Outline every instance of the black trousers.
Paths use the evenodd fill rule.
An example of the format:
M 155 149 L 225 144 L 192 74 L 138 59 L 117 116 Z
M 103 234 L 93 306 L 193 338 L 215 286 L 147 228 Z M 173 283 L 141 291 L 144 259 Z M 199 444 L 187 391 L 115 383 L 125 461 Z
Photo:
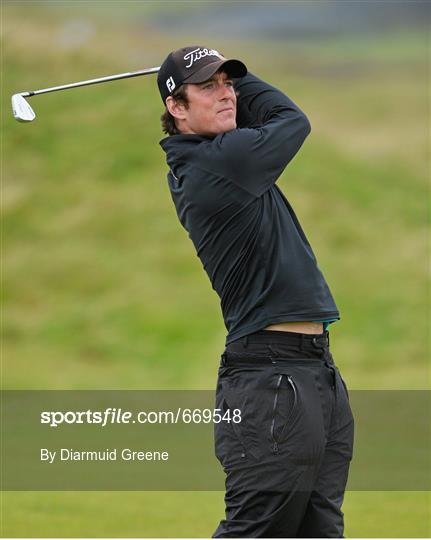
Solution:
M 224 421 L 214 424 L 215 436 L 215 453 L 226 473 L 226 519 L 221 521 L 213 538 L 304 537 L 342 538 L 344 529 L 344 517 L 341 509 L 353 450 L 354 423 L 347 388 L 329 350 L 329 333 L 314 335 L 274 331 L 259 331 L 228 345 L 223 355 L 219 370 L 216 394 L 216 408 L 236 414 L 235 421 Z

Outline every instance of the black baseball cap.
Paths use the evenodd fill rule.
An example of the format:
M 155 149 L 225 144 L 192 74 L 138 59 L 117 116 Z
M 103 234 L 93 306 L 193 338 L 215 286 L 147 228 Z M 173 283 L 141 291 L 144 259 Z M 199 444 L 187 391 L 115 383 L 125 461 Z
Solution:
M 222 67 L 230 77 L 237 78 L 247 75 L 247 69 L 244 63 L 235 59 L 226 59 L 222 54 L 215 50 L 196 45 L 180 48 L 170 53 L 164 61 L 159 70 L 157 80 L 159 89 L 163 102 L 180 86 L 185 83 L 201 83 L 211 78 L 213 74 Z

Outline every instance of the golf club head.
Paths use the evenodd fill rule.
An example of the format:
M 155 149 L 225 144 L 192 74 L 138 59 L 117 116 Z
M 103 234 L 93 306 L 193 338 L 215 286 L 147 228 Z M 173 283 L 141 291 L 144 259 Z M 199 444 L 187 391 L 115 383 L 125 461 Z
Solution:
M 12 97 L 12 104 L 13 114 L 16 120 L 22 122 L 30 122 L 34 120 L 36 116 L 33 110 L 22 94 L 14 94 Z

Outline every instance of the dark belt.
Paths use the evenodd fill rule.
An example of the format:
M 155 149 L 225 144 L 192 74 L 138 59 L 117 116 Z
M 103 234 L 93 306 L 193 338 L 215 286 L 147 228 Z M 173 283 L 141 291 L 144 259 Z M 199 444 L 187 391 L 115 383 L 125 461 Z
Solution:
M 329 338 L 329 332 L 327 330 L 320 334 L 310 334 L 282 331 L 262 330 L 238 339 L 228 345 L 225 349 L 229 350 L 229 346 L 237 343 L 241 343 L 247 346 L 250 344 L 266 344 L 270 343 L 289 344 L 302 347 L 307 346 L 311 346 L 318 348 L 329 348 L 330 341 Z
M 295 363 L 295 359 L 285 358 L 276 354 L 272 355 L 270 344 L 281 343 L 289 343 L 301 347 L 306 346 L 318 349 L 322 358 L 306 358 L 301 360 L 301 364 L 308 362 L 312 365 L 320 365 L 324 364 L 331 372 L 333 380 L 333 388 L 335 391 L 335 397 L 337 400 L 338 389 L 335 363 L 329 349 L 329 333 L 327 330 L 320 334 L 307 334 L 291 332 L 262 330 L 239 339 L 237 342 L 242 341 L 247 345 L 252 344 L 267 344 L 269 349 L 268 354 L 262 355 L 256 355 L 251 351 L 246 353 L 229 351 L 229 344 L 221 357 L 221 366 L 235 366 L 247 364 L 249 366 L 254 363 L 265 364 L 284 364 Z
M 311 363 L 324 361 L 332 364 L 332 357 L 329 351 L 329 332 L 326 331 L 321 334 L 307 334 L 292 332 L 262 330 L 239 339 L 227 346 L 222 356 L 222 365 L 231 365 L 255 362 L 272 364 L 280 362 L 293 362 L 292 358 L 284 358 L 272 350 L 271 345 L 290 345 L 294 347 L 298 347 L 298 351 L 305 348 L 309 351 L 315 348 L 319 351 L 323 358 L 307 358 Z M 240 343 L 245 349 L 250 345 L 257 344 L 266 345 L 268 348 L 268 352 L 258 354 L 252 351 L 239 351 L 232 350 L 235 343 Z
M 312 344 L 318 347 L 324 346 L 329 347 L 329 331 L 327 330 L 320 334 L 309 334 L 294 332 L 266 330 L 263 330 L 250 334 L 231 343 L 243 341 L 247 344 L 260 343 L 266 343 L 269 341 L 276 343 L 284 343 L 289 342 L 293 344 Z

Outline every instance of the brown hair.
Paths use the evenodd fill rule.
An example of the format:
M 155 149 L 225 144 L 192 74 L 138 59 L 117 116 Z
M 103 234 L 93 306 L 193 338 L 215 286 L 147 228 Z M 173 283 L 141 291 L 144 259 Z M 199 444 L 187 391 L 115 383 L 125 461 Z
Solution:
M 162 115 L 160 119 L 161 119 L 162 128 L 163 132 L 169 135 L 173 135 L 180 134 L 175 122 L 175 118 L 171 115 L 167 107 Z M 189 103 L 186 90 L 186 85 L 181 85 L 172 95 L 175 101 L 182 104 L 187 108 Z

